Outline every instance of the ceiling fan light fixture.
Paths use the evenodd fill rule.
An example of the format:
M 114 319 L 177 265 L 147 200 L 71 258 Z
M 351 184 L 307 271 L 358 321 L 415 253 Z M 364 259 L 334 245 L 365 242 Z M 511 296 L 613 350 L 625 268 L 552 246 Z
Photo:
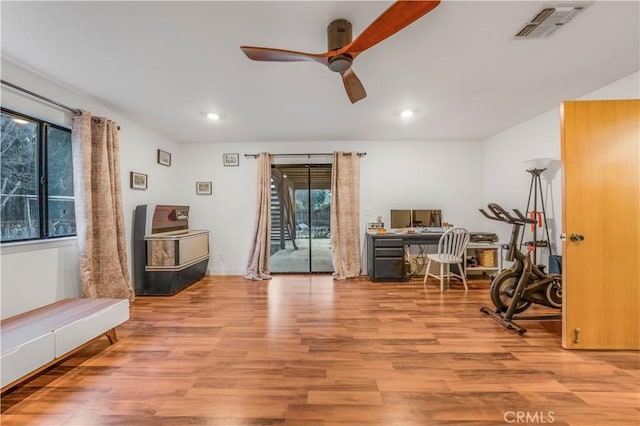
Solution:
M 330 59 L 328 66 L 330 70 L 341 74 L 347 71 L 351 67 L 353 60 L 349 56 L 345 55 L 338 55 Z

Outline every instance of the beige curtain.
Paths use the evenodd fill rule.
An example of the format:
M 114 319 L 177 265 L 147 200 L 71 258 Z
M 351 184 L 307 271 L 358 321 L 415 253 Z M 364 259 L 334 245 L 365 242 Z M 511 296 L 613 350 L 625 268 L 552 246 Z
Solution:
M 248 263 L 245 275 L 245 279 L 258 280 L 271 279 L 269 266 L 270 248 L 271 220 L 271 159 L 269 153 L 260 153 L 258 157 L 257 190 L 257 208 L 253 239 Z
M 359 197 L 360 181 L 360 159 L 357 153 L 335 152 L 333 156 L 332 177 L 331 189 L 332 193 L 331 208 L 331 242 L 334 271 L 334 279 L 343 279 L 359 277 L 361 269 L 360 240 L 360 202 Z
M 129 275 L 125 241 L 125 235 L 120 176 L 118 131 L 116 123 L 101 117 L 92 117 L 90 113 L 84 111 L 72 118 L 72 140 L 75 206 L 77 237 L 80 259 L 80 278 L 83 297 L 96 298 L 126 298 L 133 302 L 135 296 Z

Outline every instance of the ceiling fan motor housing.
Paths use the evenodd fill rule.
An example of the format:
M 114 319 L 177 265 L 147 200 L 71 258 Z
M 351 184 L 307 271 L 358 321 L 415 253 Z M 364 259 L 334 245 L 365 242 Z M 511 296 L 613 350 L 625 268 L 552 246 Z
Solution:
M 329 51 L 337 50 L 352 42 L 352 24 L 348 21 L 344 19 L 337 19 L 330 23 L 327 28 L 328 50 Z
M 344 19 L 338 19 L 331 22 L 327 28 L 328 51 L 334 51 L 339 49 L 352 42 L 352 26 L 350 22 Z M 351 67 L 352 59 L 349 55 L 342 54 L 331 58 L 328 65 L 329 69 L 335 72 L 343 73 Z

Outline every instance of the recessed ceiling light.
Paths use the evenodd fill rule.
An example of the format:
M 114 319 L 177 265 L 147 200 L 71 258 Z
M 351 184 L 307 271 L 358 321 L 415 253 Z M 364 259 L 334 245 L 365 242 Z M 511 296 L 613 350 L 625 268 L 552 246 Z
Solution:
M 405 109 L 400 112 L 400 117 L 407 119 L 413 117 L 415 113 L 414 112 L 412 109 Z
M 222 118 L 220 114 L 216 113 L 207 113 L 207 118 L 208 118 L 215 121 L 220 120 Z

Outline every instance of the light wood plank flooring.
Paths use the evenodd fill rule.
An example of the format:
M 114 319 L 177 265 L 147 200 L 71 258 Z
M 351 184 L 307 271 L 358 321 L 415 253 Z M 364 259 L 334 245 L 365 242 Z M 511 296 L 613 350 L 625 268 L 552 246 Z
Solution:
M 2 397 L 2 425 L 430 425 L 473 424 L 638 425 L 640 421 L 640 353 L 628 351 L 566 351 L 560 347 L 560 322 L 528 322 L 525 337 L 512 334 L 478 311 L 481 306 L 489 304 L 487 279 L 471 280 L 468 293 L 457 283 L 441 295 L 436 281 L 430 281 L 426 292 L 421 281 L 406 283 L 373 283 L 365 279 L 335 282 L 328 276 L 279 276 L 270 281 L 250 282 L 238 277 L 209 277 L 173 297 L 139 297 L 131 308 L 131 320 L 118 328 L 119 342 L 109 347 L 106 338 L 99 339 L 60 365 Z

